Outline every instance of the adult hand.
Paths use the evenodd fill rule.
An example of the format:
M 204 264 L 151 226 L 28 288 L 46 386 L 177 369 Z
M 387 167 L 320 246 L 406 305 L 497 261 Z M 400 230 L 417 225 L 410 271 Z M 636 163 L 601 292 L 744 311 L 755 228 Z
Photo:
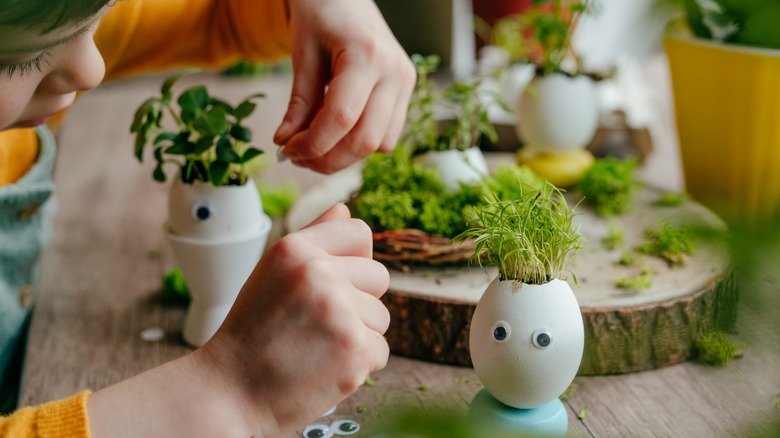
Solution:
M 370 229 L 363 221 L 349 218 L 349 210 L 342 204 L 333 207 L 305 229 L 285 236 L 268 249 L 244 286 L 224 324 L 211 340 L 197 352 L 203 365 L 222 380 L 223 386 L 239 396 L 237 404 L 255 436 L 276 436 L 302 426 L 317 418 L 357 389 L 369 374 L 384 367 L 389 356 L 389 348 L 383 336 L 389 324 L 390 314 L 378 298 L 388 289 L 389 275 L 385 267 L 372 259 L 372 242 Z
M 397 42 L 372 0 L 290 0 L 293 51 L 292 56 L 294 75 L 292 94 L 287 112 L 274 137 L 276 144 L 285 145 L 284 153 L 296 164 L 324 173 L 331 173 L 346 167 L 377 150 L 388 151 L 393 149 L 403 128 L 408 102 L 415 83 L 415 71 L 407 55 Z

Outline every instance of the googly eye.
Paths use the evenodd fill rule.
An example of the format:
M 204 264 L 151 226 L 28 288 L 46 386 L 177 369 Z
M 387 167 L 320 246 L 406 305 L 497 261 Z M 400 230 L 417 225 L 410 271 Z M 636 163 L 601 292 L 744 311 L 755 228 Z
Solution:
M 495 342 L 502 343 L 509 339 L 511 332 L 511 327 L 507 322 L 503 321 L 498 321 L 492 326 L 491 331 L 491 337 Z
M 553 339 L 553 334 L 551 330 L 545 329 L 538 329 L 533 332 L 532 339 L 534 346 L 540 349 L 545 349 L 549 347 L 552 343 Z
M 348 419 L 340 419 L 342 420 L 337 420 L 331 423 L 330 427 L 334 434 L 338 436 L 347 436 L 356 434 L 360 429 L 360 425 L 356 422 L 352 420 Z
M 192 215 L 197 221 L 203 222 L 209 220 L 213 214 L 212 208 L 210 204 L 207 200 L 197 201 L 193 206 L 192 211 Z
M 309 425 L 303 430 L 302 435 L 303 438 L 331 438 L 333 435 L 333 431 L 328 425 L 319 423 L 316 423 Z

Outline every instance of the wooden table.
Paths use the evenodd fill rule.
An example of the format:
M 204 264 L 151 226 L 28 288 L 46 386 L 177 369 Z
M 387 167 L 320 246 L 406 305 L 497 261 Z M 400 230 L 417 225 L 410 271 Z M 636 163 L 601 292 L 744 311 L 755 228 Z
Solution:
M 35 404 L 70 395 L 84 388 L 98 389 L 190 352 L 180 339 L 184 308 L 165 306 L 158 300 L 161 278 L 174 262 L 162 231 L 166 207 L 166 187 L 152 182 L 150 162 L 141 167 L 132 156 L 132 141 L 127 128 L 134 108 L 162 82 L 158 76 L 138 80 L 109 84 L 83 98 L 70 114 L 60 135 L 60 154 L 56 168 L 58 212 L 53 242 L 44 256 L 23 377 L 21 404 Z M 652 371 L 624 375 L 576 378 L 577 390 L 567 401 L 570 436 L 657 436 L 680 437 L 727 436 L 766 436 L 779 431 L 780 369 L 780 332 L 777 322 L 780 305 L 778 275 L 768 262 L 766 276 L 754 279 L 741 301 L 738 341 L 746 344 L 745 357 L 722 369 L 691 362 Z M 481 386 L 472 369 L 434 364 L 393 355 L 386 369 L 373 375 L 375 386 L 365 386 L 338 406 L 337 413 L 365 423 L 382 418 L 393 406 L 438 407 L 464 410 Z M 251 120 L 261 147 L 273 152 L 270 136 L 283 115 L 290 88 L 290 78 L 285 75 L 232 81 L 207 75 L 203 77 L 218 95 L 234 102 L 249 92 L 264 91 L 270 96 Z M 667 81 L 660 80 L 665 116 L 655 131 L 656 152 L 645 168 L 669 172 L 657 175 L 661 184 L 679 181 L 669 101 Z M 263 179 L 276 184 L 293 179 L 304 191 L 323 176 L 275 162 L 261 174 Z M 161 342 L 145 342 L 139 337 L 144 328 L 164 328 L 166 336 Z M 576 415 L 587 405 L 587 415 L 580 421 Z M 662 63 L 655 73 L 666 74 Z

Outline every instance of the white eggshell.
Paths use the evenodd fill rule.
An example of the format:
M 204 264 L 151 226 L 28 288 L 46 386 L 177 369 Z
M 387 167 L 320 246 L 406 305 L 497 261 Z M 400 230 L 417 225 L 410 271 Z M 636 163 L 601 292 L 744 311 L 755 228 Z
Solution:
M 479 182 L 489 173 L 485 158 L 481 150 L 477 147 L 472 147 L 464 151 L 457 150 L 435 151 L 430 151 L 420 155 L 417 159 L 424 166 L 435 169 L 438 171 L 442 181 L 449 191 L 454 191 L 459 189 L 461 183 L 465 183 L 469 184 Z
M 530 285 L 515 281 L 500 281 L 496 279 L 488 287 L 475 309 L 470 330 L 470 353 L 475 371 L 487 390 L 497 399 L 508 406 L 523 409 L 541 406 L 553 400 L 565 391 L 576 375 L 582 356 L 584 344 L 584 331 L 581 313 L 575 295 L 566 281 L 556 279 L 542 285 Z M 551 334 L 552 340 L 547 348 L 539 348 L 534 343 L 534 333 L 543 329 Z M 502 321 L 509 329 L 509 335 L 502 343 L 493 339 L 494 326 Z
M 256 233 L 264 224 L 266 216 L 263 211 L 262 202 L 255 183 L 250 179 L 242 186 L 216 186 L 198 181 L 191 184 L 185 184 L 177 177 L 170 187 L 168 226 L 170 232 L 179 236 L 202 239 L 228 239 L 242 237 Z M 200 210 L 201 216 L 197 215 Z
M 572 78 L 559 73 L 535 78 L 525 92 L 521 94 L 518 109 L 517 134 L 533 151 L 552 152 L 561 152 L 587 146 L 592 139 L 598 126 L 599 110 L 597 90 L 591 79 L 582 75 Z

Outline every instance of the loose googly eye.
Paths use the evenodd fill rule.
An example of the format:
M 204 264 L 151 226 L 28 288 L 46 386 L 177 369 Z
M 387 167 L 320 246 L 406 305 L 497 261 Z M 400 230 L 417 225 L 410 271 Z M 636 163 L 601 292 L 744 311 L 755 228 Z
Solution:
M 352 420 L 348 419 L 341 419 L 333 422 L 330 426 L 334 434 L 338 436 L 347 436 L 356 434 L 360 429 L 360 425 L 356 422 Z
M 551 330 L 545 329 L 538 329 L 533 332 L 532 339 L 533 343 L 536 347 L 540 349 L 544 349 L 548 348 L 551 344 L 553 340 L 553 335 Z
M 333 431 L 328 425 L 319 423 L 315 423 L 308 426 L 303 430 L 302 435 L 303 438 L 331 438 L 333 435 Z
M 491 329 L 491 336 L 494 341 L 501 343 L 505 342 L 510 337 L 511 333 L 511 327 L 507 322 L 503 321 L 497 321 Z
M 211 204 L 206 200 L 196 202 L 193 206 L 192 211 L 192 216 L 197 220 L 203 222 L 209 220 L 213 214 Z

